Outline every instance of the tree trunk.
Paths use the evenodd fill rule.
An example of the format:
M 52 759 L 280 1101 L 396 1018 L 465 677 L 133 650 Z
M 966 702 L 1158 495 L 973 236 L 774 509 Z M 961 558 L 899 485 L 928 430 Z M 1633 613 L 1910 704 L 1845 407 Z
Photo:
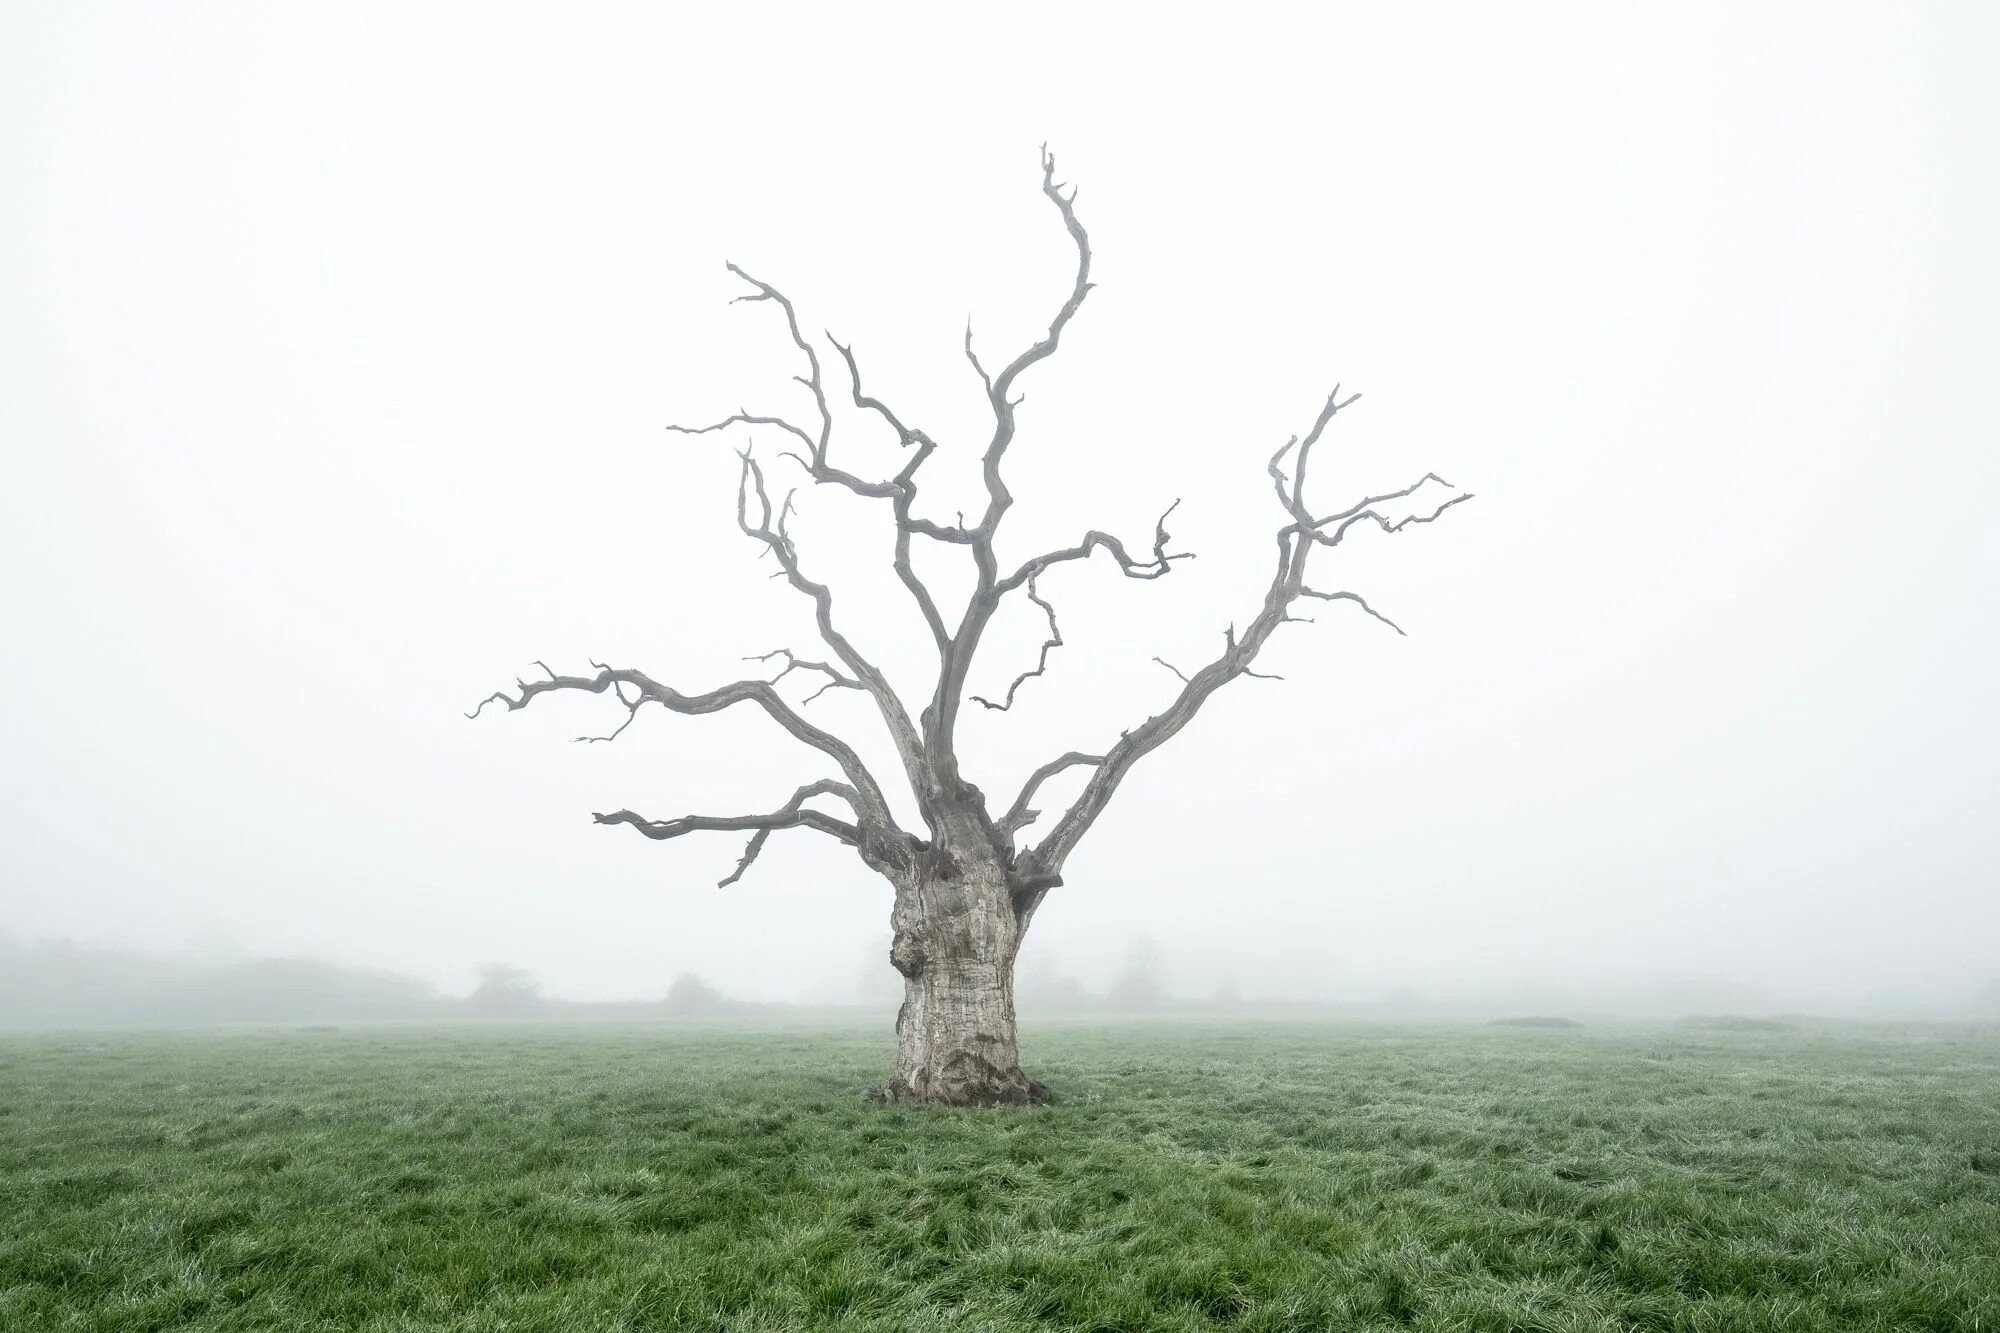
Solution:
M 1018 1060 L 1012 974 L 1024 924 L 1017 916 L 1008 875 L 992 858 L 939 856 L 928 860 L 911 880 L 897 885 L 891 960 L 905 979 L 905 996 L 897 1020 L 898 1050 L 896 1069 L 884 1095 L 890 1100 L 965 1106 L 1027 1105 L 1044 1100 L 1047 1089 L 1023 1075 Z

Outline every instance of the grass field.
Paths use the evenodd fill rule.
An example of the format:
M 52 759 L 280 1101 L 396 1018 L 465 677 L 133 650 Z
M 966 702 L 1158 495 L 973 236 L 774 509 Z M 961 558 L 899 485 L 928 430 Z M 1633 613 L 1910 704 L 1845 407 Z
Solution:
M 1058 1099 L 1037 1111 L 948 1112 L 877 1106 L 860 1095 L 891 1063 L 887 1032 L 829 1025 L 496 1026 L 0 1036 L 0 1329 L 569 1330 L 1211 1329 L 2000 1329 L 2000 1033 L 1990 1029 L 1445 1028 L 1163 1023 L 1094 1028 L 1048 1023 L 1024 1027 L 1024 1054 Z

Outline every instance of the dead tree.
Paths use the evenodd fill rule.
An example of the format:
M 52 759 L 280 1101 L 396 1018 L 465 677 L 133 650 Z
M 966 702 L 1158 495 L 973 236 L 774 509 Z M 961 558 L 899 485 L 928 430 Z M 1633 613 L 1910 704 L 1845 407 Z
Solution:
M 1132 580 L 1162 578 L 1186 554 L 1169 550 L 1168 509 L 1156 525 L 1150 548 L 1135 553 L 1116 536 L 1092 529 L 1072 545 L 1004 565 L 996 542 L 1013 499 L 1002 472 L 1017 433 L 1018 380 L 1053 352 L 1090 291 L 1091 248 L 1070 188 L 1057 184 L 1053 159 L 1043 150 L 1042 192 L 1057 210 L 1077 250 L 1075 281 L 1043 337 L 993 373 L 975 355 L 969 329 L 964 352 L 979 376 L 994 424 L 983 450 L 984 510 L 949 522 L 918 514 L 919 473 L 940 444 L 865 389 L 851 348 L 827 337 L 844 366 L 852 408 L 885 423 L 908 453 L 899 471 L 882 480 L 842 469 L 831 452 L 835 416 L 819 354 L 786 295 L 731 264 L 750 290 L 738 300 L 770 303 L 784 316 L 815 411 L 808 422 L 741 411 L 709 425 L 670 428 L 690 435 L 759 428 L 789 437 L 783 457 L 815 482 L 883 503 L 895 526 L 893 569 L 929 632 L 939 661 L 934 687 L 915 718 L 884 675 L 838 627 L 833 593 L 807 573 L 790 529 L 791 496 L 774 503 L 762 464 L 743 447 L 737 499 L 738 526 L 772 556 L 781 575 L 812 604 L 828 661 L 778 650 L 757 660 L 779 664 L 776 674 L 688 694 L 637 669 L 595 662 L 589 675 L 547 674 L 486 698 L 513 711 L 555 691 L 611 692 L 627 711 L 613 738 L 648 704 L 686 715 L 751 706 L 836 768 L 763 813 L 652 818 L 625 809 L 593 817 L 661 841 L 703 831 L 748 832 L 747 846 L 724 886 L 744 875 L 775 831 L 804 827 L 847 845 L 894 887 L 892 963 L 906 980 L 890 1099 L 965 1105 L 1036 1102 L 1046 1090 L 1023 1075 L 1017 1055 L 1012 973 L 1024 933 L 1049 891 L 1062 885 L 1065 865 L 1135 765 L 1185 728 L 1217 689 L 1253 671 L 1259 652 L 1302 600 L 1344 602 L 1403 633 L 1356 593 L 1308 584 L 1309 558 L 1365 526 L 1392 533 L 1432 521 L 1470 497 L 1429 472 L 1415 483 L 1326 512 L 1309 505 L 1305 486 L 1314 449 L 1335 417 L 1359 396 L 1330 393 L 1309 428 L 1273 452 L 1266 466 L 1281 514 L 1269 586 L 1255 615 L 1225 633 L 1220 654 L 1190 672 L 1169 666 L 1182 685 L 1172 702 L 1096 754 L 1072 750 L 1037 767 L 1011 801 L 997 810 L 961 770 L 957 731 L 968 697 L 990 708 L 1008 709 L 1062 643 L 1055 609 L 1037 585 L 1048 570 L 1105 553 Z M 882 783 L 849 743 L 806 718 L 805 706 L 830 689 L 865 693 L 888 733 L 922 825 L 920 834 L 899 826 Z M 997 611 L 1013 596 L 1026 597 L 1046 618 L 1049 633 L 1035 665 L 1015 678 L 1000 701 L 967 695 L 968 674 Z M 918 540 L 963 550 L 976 574 L 976 588 L 951 616 L 916 572 L 910 553 Z M 1080 794 L 1032 846 L 1022 836 L 1042 818 L 1035 801 L 1045 782 L 1073 768 L 1089 772 Z M 818 687 L 796 704 L 777 687 L 795 674 Z M 1396 505 L 1433 485 L 1451 497 L 1420 509 Z

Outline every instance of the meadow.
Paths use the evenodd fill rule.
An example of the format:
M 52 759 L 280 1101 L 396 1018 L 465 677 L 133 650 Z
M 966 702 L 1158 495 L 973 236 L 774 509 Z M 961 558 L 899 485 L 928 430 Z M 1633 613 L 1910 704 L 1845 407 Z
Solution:
M 1024 1062 L 1057 1096 L 1038 1110 L 965 1112 L 882 1106 L 863 1095 L 891 1064 L 883 1023 L 494 1024 L 0 1035 L 0 1330 L 713 1330 L 1957 1330 L 2000 1329 L 2000 1029 L 1697 1024 L 1446 1027 L 1275 1022 L 1023 1023 Z

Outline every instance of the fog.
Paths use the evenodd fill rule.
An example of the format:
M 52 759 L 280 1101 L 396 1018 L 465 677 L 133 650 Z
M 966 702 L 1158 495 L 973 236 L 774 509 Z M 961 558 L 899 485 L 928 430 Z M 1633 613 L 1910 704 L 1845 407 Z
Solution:
M 0 556 L 8 647 L 0 657 L 0 958 L 22 1014 L 106 951 L 171 969 L 290 959 L 377 974 L 386 994 L 463 997 L 505 964 L 555 1000 L 655 1003 L 689 973 L 742 1002 L 894 1004 L 886 884 L 828 839 L 780 832 L 741 883 L 717 889 L 744 849 L 735 834 L 652 842 L 589 815 L 767 810 L 826 768 L 762 716 L 643 714 L 614 744 L 571 744 L 623 718 L 608 698 L 547 697 L 521 713 L 464 714 L 515 676 L 612 660 L 694 692 L 761 670 L 744 656 L 815 645 L 807 607 L 735 529 L 732 441 L 662 429 L 803 404 L 782 324 L 723 268 L 730 259 L 789 294 L 805 327 L 852 344 L 874 391 L 939 440 L 925 506 L 974 509 L 988 419 L 961 339 L 1001 362 L 1041 335 L 1071 280 L 1067 238 L 1037 186 L 1044 139 L 1091 235 L 1096 286 L 1055 356 L 1025 374 L 1003 561 L 1109 530 L 1142 547 L 1174 498 L 1174 541 L 1200 557 L 1142 584 L 1100 559 L 1049 576 L 1066 640 L 1015 710 L 965 721 L 967 774 L 1002 805 L 1040 761 L 1109 743 L 1179 689 L 1155 660 L 1202 662 L 1259 606 L 1279 516 L 1263 465 L 1339 383 L 1363 394 L 1322 446 L 1312 488 L 1328 508 L 1436 472 L 1477 495 L 1435 524 L 1342 547 L 1327 577 L 1396 619 L 1408 638 L 1340 604 L 1281 630 L 1257 665 L 1285 679 L 1237 681 L 1131 776 L 1034 921 L 1021 984 L 1110 990 L 1138 952 L 1166 996 L 1659 1012 L 1966 1013 L 1991 1004 L 2000 962 L 1996 400 L 1998 11 L 1987 5 L 1341 6 L 1122 19 L 1108 9 L 600 7 L 150 7 L 69 3 L 0 13 Z M 891 577 L 881 508 L 823 492 L 798 496 L 802 558 L 837 591 L 844 625 L 912 700 L 928 692 L 928 641 Z M 1043 629 L 1025 602 L 995 626 L 971 683 L 990 694 L 1032 664 Z M 807 714 L 897 771 L 867 701 L 835 690 Z M 836 448 L 866 476 L 900 466 L 894 441 L 854 426 Z M 924 571 L 962 598 L 967 575 L 947 554 Z

